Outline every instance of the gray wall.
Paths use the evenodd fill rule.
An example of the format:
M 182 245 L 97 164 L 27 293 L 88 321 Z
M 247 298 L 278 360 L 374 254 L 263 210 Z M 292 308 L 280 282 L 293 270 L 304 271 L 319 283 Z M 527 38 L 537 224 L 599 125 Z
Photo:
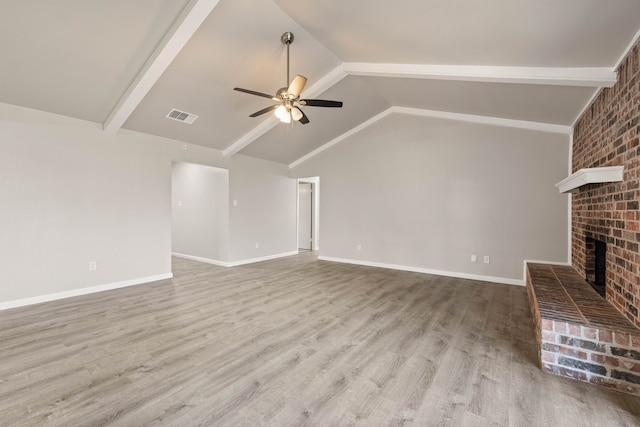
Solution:
M 179 254 L 223 262 L 227 262 L 228 242 L 229 178 L 228 170 L 214 167 L 182 162 L 175 162 L 172 168 L 172 251 Z
M 230 232 L 229 261 L 234 262 L 246 259 L 257 259 L 267 257 L 273 254 L 297 253 L 297 181 L 289 177 L 289 171 L 286 165 L 258 160 L 254 158 L 242 156 L 233 156 L 230 180 Z M 257 242 L 259 247 L 255 248 Z M 233 204 L 234 199 L 237 203 Z
M 568 236 L 567 196 L 559 194 L 554 185 L 567 175 L 569 138 L 565 135 L 393 114 L 293 169 L 292 174 L 299 177 L 319 175 L 322 186 L 321 202 L 320 256 L 370 263 L 386 264 L 453 273 L 457 275 L 483 276 L 510 280 L 523 278 L 523 260 L 528 259 L 567 262 Z M 481 263 L 484 255 L 491 256 L 491 264 Z M 470 263 L 470 254 L 478 255 L 478 262 Z
M 239 156 L 227 161 L 219 151 L 162 138 L 123 130 L 116 135 L 105 134 L 97 124 L 0 103 L 0 193 L 3 197 L 0 219 L 2 234 L 0 241 L 0 303 L 114 283 L 143 280 L 171 273 L 171 166 L 174 161 L 195 163 L 229 169 L 230 193 L 241 201 L 242 211 L 230 209 L 229 260 L 238 260 L 275 255 L 296 250 L 295 180 L 286 177 L 288 171 L 285 166 Z M 97 271 L 89 271 L 89 261 L 97 261 Z M 252 248 L 255 238 L 262 244 L 259 251 Z

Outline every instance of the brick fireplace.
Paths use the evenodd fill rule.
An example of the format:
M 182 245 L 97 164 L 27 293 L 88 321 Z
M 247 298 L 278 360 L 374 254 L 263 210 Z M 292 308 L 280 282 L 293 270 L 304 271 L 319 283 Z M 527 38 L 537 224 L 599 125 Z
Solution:
M 547 372 L 604 386 L 640 396 L 640 106 L 640 41 L 636 43 L 618 69 L 617 82 L 613 87 L 603 89 L 574 126 L 572 154 L 572 175 L 558 185 L 560 189 L 576 175 L 622 169 L 621 179 L 584 180 L 590 183 L 579 186 L 567 186 L 572 192 L 571 267 L 531 264 L 527 265 L 527 289 L 535 322 L 541 369 Z M 606 301 L 596 293 L 604 293 Z
M 613 87 L 604 89 L 582 116 L 574 128 L 572 171 L 584 168 L 611 166 L 624 166 L 622 182 L 599 184 L 589 184 L 578 189 L 572 196 L 572 264 L 576 271 L 585 277 L 593 270 L 592 241 L 606 242 L 606 275 L 605 279 L 606 299 L 636 326 L 640 328 L 640 256 L 639 252 L 640 236 L 640 146 L 639 142 L 640 128 L 640 43 L 636 44 L 618 70 L 618 81 Z

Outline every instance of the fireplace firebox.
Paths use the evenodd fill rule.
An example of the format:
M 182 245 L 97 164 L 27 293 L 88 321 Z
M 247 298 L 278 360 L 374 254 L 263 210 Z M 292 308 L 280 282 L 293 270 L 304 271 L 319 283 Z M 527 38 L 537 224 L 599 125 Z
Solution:
M 606 242 L 598 239 L 587 237 L 586 240 L 586 275 L 587 281 L 601 296 L 606 298 Z

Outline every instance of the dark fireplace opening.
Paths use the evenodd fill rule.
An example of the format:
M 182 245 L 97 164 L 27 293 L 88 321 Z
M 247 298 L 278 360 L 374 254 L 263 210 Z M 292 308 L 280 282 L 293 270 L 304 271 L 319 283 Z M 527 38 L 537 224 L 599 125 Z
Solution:
M 604 298 L 606 294 L 606 242 L 588 237 L 586 239 L 586 274 L 587 282 Z

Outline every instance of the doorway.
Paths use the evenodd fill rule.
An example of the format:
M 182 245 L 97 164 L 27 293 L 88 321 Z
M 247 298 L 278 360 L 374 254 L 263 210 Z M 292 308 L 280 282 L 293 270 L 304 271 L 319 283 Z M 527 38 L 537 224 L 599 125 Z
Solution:
M 319 177 L 313 177 L 311 178 L 302 178 L 298 180 L 298 247 L 300 251 L 319 250 L 318 227 L 319 199 L 318 195 L 319 191 Z
M 172 254 L 180 257 L 221 265 L 227 262 L 228 253 L 228 228 L 229 171 L 225 169 L 204 165 L 182 162 L 173 162 L 171 179 L 172 227 Z
M 313 230 L 312 231 L 313 217 L 313 206 L 312 193 L 313 195 L 312 183 L 303 182 L 299 182 L 298 187 L 298 246 L 299 250 L 311 250 L 312 246 Z

